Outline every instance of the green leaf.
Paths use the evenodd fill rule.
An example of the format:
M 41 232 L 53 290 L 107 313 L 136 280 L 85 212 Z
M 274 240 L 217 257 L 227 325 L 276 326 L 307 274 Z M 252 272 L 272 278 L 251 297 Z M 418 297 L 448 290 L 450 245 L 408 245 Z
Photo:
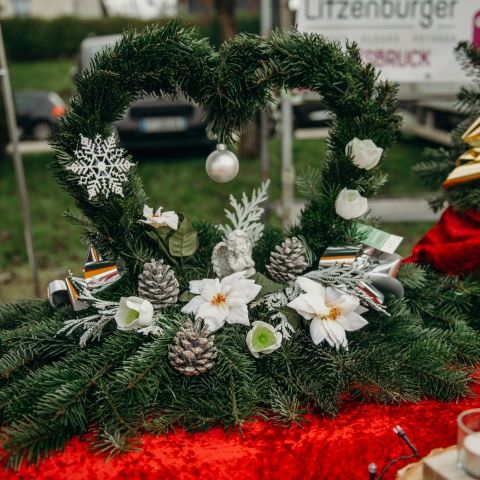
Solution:
M 256 284 L 260 285 L 262 288 L 258 296 L 263 296 L 271 293 L 275 293 L 284 290 L 286 287 L 286 285 L 277 283 L 262 274 L 257 272 L 253 278 Z
M 158 234 L 156 230 L 148 230 L 144 233 L 148 234 L 146 235 L 153 240 L 158 243 L 160 242 L 160 239 Z
M 295 330 L 296 330 L 301 327 L 302 321 L 302 317 L 295 311 L 289 307 L 285 306 L 283 306 L 276 309 L 281 313 L 284 314 L 288 321 Z
M 169 227 L 161 227 L 157 228 L 152 228 L 147 230 L 146 233 L 149 237 L 158 242 L 159 241 L 161 240 L 166 241 L 167 238 L 171 230 Z
M 167 239 L 169 234 L 170 234 L 171 230 L 168 226 L 164 226 L 156 229 L 156 231 L 159 237 L 164 241 Z
M 164 242 L 161 237 L 160 233 L 156 230 L 149 230 L 147 231 L 146 232 L 147 236 L 154 240 L 167 259 L 174 265 L 177 265 L 177 261 L 173 258 L 167 250 L 167 248 Z
M 179 300 L 182 302 L 188 302 L 193 298 L 196 296 L 196 295 L 188 291 L 184 291 L 179 297 Z
M 171 255 L 178 257 L 187 257 L 193 255 L 196 251 L 198 247 L 198 237 L 197 233 L 190 222 L 185 218 L 176 232 L 172 234 L 169 240 L 169 250 Z

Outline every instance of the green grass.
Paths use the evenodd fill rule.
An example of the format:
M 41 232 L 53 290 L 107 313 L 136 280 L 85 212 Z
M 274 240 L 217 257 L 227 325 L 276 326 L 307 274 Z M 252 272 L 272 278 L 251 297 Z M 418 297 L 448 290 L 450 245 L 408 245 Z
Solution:
M 74 64 L 73 59 L 64 59 L 62 60 L 46 61 L 15 63 L 11 64 L 12 83 L 15 89 L 25 89 L 32 88 L 52 90 L 62 94 L 66 99 L 71 93 L 71 69 Z M 402 142 L 389 152 L 384 162 L 384 166 L 390 175 L 390 182 L 382 188 L 381 196 L 420 195 L 424 188 L 419 178 L 412 173 L 412 166 L 419 161 L 423 150 L 426 144 L 417 140 L 410 139 L 406 142 Z M 318 140 L 303 140 L 294 142 L 294 156 L 297 173 L 301 173 L 305 166 L 309 164 L 318 164 L 323 156 L 325 142 Z M 280 154 L 280 141 L 272 141 L 272 154 L 275 158 L 273 165 L 276 169 L 279 165 L 278 160 Z M 193 158 L 192 164 L 194 169 L 198 162 Z M 184 202 L 189 200 L 183 197 L 179 200 Z M 189 160 L 182 162 L 187 165 Z
M 428 144 L 420 140 L 412 138 L 405 137 L 391 149 L 388 152 L 382 163 L 383 169 L 389 174 L 389 180 L 387 184 L 382 187 L 379 196 L 388 197 L 411 196 L 422 196 L 424 191 L 424 186 L 420 179 L 412 171 L 412 167 L 420 161 L 424 150 Z M 321 140 L 294 140 L 293 153 L 295 165 L 297 175 L 301 175 L 307 165 L 317 165 L 321 164 L 325 148 L 325 142 Z M 280 155 L 280 142 L 274 139 L 271 150 L 273 155 L 277 160 Z M 276 162 L 276 166 L 280 165 Z
M 257 160 L 242 160 L 238 178 L 227 184 L 218 184 L 208 179 L 204 169 L 205 152 L 203 157 L 171 158 L 162 160 L 144 159 L 139 161 L 139 171 L 153 206 L 164 205 L 170 209 L 181 211 L 193 219 L 208 218 L 216 222 L 223 219 L 223 208 L 227 205 L 229 194 L 239 195 L 244 190 L 249 191 L 259 184 L 259 168 Z M 62 216 L 63 211 L 73 206 L 69 197 L 61 191 L 48 171 L 47 165 L 51 158 L 50 154 L 26 155 L 24 159 L 34 227 L 35 242 L 39 253 L 39 260 L 42 267 L 57 265 L 59 261 L 69 262 L 77 258 L 78 235 Z M 0 208 L 3 213 L 0 231 L 0 271 L 10 265 L 18 265 L 25 261 L 23 250 L 20 211 L 11 159 L 5 159 L 0 164 Z M 392 187 L 387 190 L 391 196 L 406 193 L 403 185 L 409 173 L 396 168 L 400 158 L 407 152 L 414 152 L 417 159 L 420 152 L 416 146 L 402 143 L 393 148 L 386 165 L 391 174 Z M 297 175 L 309 165 L 320 164 L 324 150 L 324 142 L 319 140 L 298 140 L 293 143 Z M 272 201 L 278 200 L 280 193 L 280 172 L 279 141 L 273 140 L 271 150 L 271 174 L 272 184 L 269 195 Z M 54 249 L 59 255 L 52 255 Z
M 139 171 L 153 207 L 162 206 L 182 212 L 193 220 L 206 219 L 220 223 L 224 218 L 223 209 L 227 206 L 229 194 L 239 195 L 243 191 L 249 191 L 259 185 L 259 166 L 257 160 L 241 160 L 241 168 L 238 177 L 228 184 L 216 184 L 207 177 L 204 168 L 205 155 L 182 158 L 144 159 L 139 160 Z M 47 167 L 51 158 L 50 154 L 25 155 L 24 161 L 30 199 L 34 239 L 40 266 L 44 275 L 44 281 L 54 278 L 67 267 L 77 272 L 81 269 L 85 249 L 80 240 L 80 232 L 62 216 L 65 209 L 74 207 L 72 201 L 56 184 Z M 2 216 L 0 223 L 0 272 L 5 272 L 0 277 L 0 302 L 23 296 L 29 295 L 28 274 L 24 249 L 21 213 L 11 159 L 0 160 L 0 209 Z M 404 185 L 410 174 L 410 170 L 397 167 L 402 157 L 408 155 L 408 166 L 412 159 L 417 159 L 421 152 L 421 146 L 407 142 L 397 145 L 391 152 L 386 163 L 386 168 L 392 175 L 391 187 L 386 191 L 391 195 L 401 195 L 406 193 Z M 295 166 L 299 174 L 308 164 L 320 165 L 326 143 L 319 140 L 296 140 L 294 144 Z M 407 237 L 400 253 L 406 254 L 417 239 L 429 228 L 430 224 L 393 224 L 385 227 L 390 231 Z M 272 201 L 278 200 L 280 195 L 280 175 L 279 140 L 273 140 L 271 146 L 271 180 L 270 197 Z
M 29 88 L 50 90 L 58 92 L 66 99 L 71 95 L 71 69 L 75 62 L 69 58 L 64 60 L 13 63 L 10 65 L 13 89 L 29 89 Z M 390 175 L 390 181 L 382 190 L 381 194 L 385 196 L 399 196 L 413 194 L 417 195 L 423 191 L 423 186 L 419 178 L 412 173 L 411 169 L 414 164 L 418 162 L 423 150 L 427 144 L 418 140 L 410 139 L 406 142 L 402 142 L 389 152 L 384 162 L 384 166 Z M 304 166 L 310 164 L 318 164 L 324 153 L 324 142 L 319 140 L 302 140 L 294 142 L 294 155 L 297 172 L 301 172 Z M 277 159 L 280 155 L 280 141 L 272 141 L 272 153 Z
M 382 164 L 384 169 L 389 174 L 389 181 L 384 185 L 379 193 L 379 196 L 387 197 L 408 196 L 424 196 L 425 186 L 418 176 L 413 171 L 413 166 L 421 161 L 425 148 L 433 145 L 417 138 L 405 136 L 394 147 L 387 152 L 386 157 Z
M 184 158 L 165 158 L 161 160 L 140 160 L 139 169 L 154 208 L 160 205 L 182 212 L 192 219 L 208 219 L 216 223 L 223 220 L 223 209 L 227 206 L 229 194 L 239 195 L 244 190 L 249 191 L 260 183 L 258 160 L 242 160 L 240 173 L 235 181 L 222 185 L 209 181 L 204 169 L 205 154 L 198 154 Z M 80 232 L 61 216 L 65 210 L 73 206 L 69 197 L 61 191 L 48 171 L 47 166 L 51 158 L 51 154 L 25 155 L 25 168 L 30 197 L 34 239 L 42 274 L 43 283 L 62 274 L 66 267 L 79 272 L 84 256 L 85 247 L 80 243 Z M 31 295 L 31 286 L 24 248 L 21 214 L 11 159 L 0 159 L 0 211 L 2 215 L 0 222 L 0 302 Z M 67 98 L 71 91 L 70 70 L 75 61 L 65 60 L 18 63 L 10 64 L 12 83 L 15 89 L 27 89 L 34 88 L 56 91 Z M 420 158 L 425 145 L 421 142 L 409 140 L 400 143 L 388 153 L 383 166 L 390 175 L 390 182 L 382 189 L 381 196 L 421 195 L 423 188 L 418 178 L 413 176 L 411 168 Z M 294 153 L 296 173 L 301 174 L 308 165 L 321 165 L 326 143 L 321 140 L 294 140 Z M 406 254 L 415 240 L 428 229 L 428 224 L 397 224 L 388 226 L 388 230 L 406 236 L 401 252 Z M 276 139 L 271 142 L 271 174 L 272 184 L 269 195 L 272 201 L 278 200 L 280 193 L 280 142 Z M 279 223 L 277 218 L 272 218 L 272 222 Z
M 416 222 L 414 223 L 385 223 L 381 225 L 381 229 L 401 236 L 405 238 L 396 252 L 405 257 L 411 254 L 412 249 L 416 243 L 434 224 L 433 222 Z
M 10 63 L 10 69 L 11 81 L 14 90 L 23 89 L 37 89 L 55 91 L 65 98 L 69 97 L 72 89 L 71 78 L 71 69 L 74 65 L 74 61 L 70 59 L 65 59 L 61 60 Z

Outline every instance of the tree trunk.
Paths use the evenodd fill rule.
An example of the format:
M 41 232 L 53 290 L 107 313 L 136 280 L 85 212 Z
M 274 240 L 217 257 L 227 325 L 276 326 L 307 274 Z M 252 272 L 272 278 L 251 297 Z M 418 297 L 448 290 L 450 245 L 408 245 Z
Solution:
M 235 14 L 236 0 L 214 0 L 215 7 L 220 34 L 220 40 L 223 42 L 231 38 L 236 34 L 237 28 L 235 18 Z M 259 152 L 259 140 L 256 122 L 254 119 L 246 128 L 240 140 L 239 148 L 239 152 L 241 156 L 249 158 L 258 156 Z
M 259 131 L 256 119 L 255 118 L 249 122 L 244 131 L 240 139 L 239 148 L 239 153 L 241 157 L 252 158 L 257 158 L 259 154 L 260 146 L 260 138 Z
M 237 28 L 236 27 L 235 14 L 236 0 L 214 0 L 214 4 L 218 22 L 219 26 L 220 36 L 221 43 L 233 37 L 236 33 Z

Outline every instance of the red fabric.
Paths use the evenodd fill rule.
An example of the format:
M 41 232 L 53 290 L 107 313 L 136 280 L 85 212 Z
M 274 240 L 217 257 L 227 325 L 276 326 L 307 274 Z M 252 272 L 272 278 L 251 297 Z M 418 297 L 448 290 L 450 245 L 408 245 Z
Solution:
M 226 432 L 218 427 L 202 433 L 190 434 L 182 430 L 165 436 L 144 435 L 142 451 L 120 455 L 107 462 L 101 455 L 91 453 L 87 443 L 78 439 L 71 440 L 63 453 L 55 453 L 38 466 L 23 466 L 20 472 L 0 472 L 1 480 L 158 480 L 280 480 L 359 480 L 368 478 L 366 471 L 369 462 L 377 462 L 381 468 L 389 460 L 409 451 L 392 431 L 393 426 L 400 424 L 423 456 L 433 448 L 450 446 L 456 442 L 456 417 L 464 409 L 480 406 L 480 387 L 476 387 L 474 397 L 451 403 L 442 403 L 430 400 L 411 405 L 389 406 L 349 402 L 335 420 L 309 415 L 304 425 L 288 428 L 259 420 L 245 423 L 242 436 L 236 432 Z M 394 478 L 393 471 L 387 478 Z
M 446 274 L 457 275 L 480 270 L 480 211 L 469 210 L 461 214 L 448 207 L 439 221 L 415 246 L 410 257 L 404 261 L 432 265 L 439 271 Z

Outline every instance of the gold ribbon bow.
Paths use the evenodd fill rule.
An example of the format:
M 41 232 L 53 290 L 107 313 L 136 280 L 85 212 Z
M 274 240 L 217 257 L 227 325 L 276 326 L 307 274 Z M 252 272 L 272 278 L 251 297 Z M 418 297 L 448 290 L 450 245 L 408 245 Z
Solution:
M 472 147 L 459 157 L 456 163 L 456 167 L 449 175 L 442 185 L 446 189 L 456 185 L 480 179 L 480 117 L 478 117 L 467 130 L 462 137 L 463 140 Z

